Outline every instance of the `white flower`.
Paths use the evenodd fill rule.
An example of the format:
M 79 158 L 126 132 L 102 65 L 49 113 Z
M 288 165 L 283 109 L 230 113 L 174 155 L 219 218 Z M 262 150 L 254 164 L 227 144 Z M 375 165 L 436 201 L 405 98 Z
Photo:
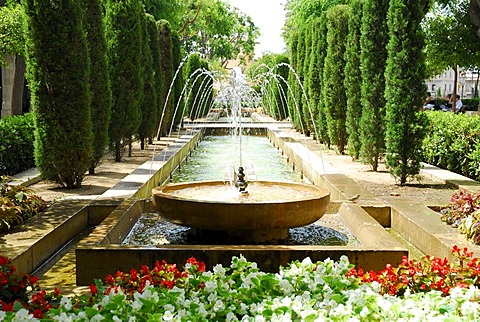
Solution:
M 165 321 L 172 321 L 174 319 L 174 315 L 171 311 L 167 310 L 166 310 L 162 318 Z
M 39 321 L 38 319 L 34 318 L 32 314 L 29 314 L 28 310 L 24 309 L 20 309 L 15 315 L 14 321 Z
M 204 289 L 207 293 L 211 293 L 215 291 L 216 290 L 216 286 L 217 286 L 215 282 L 211 281 L 207 281 L 205 284 Z
M 232 312 L 228 312 L 230 313 L 227 313 L 226 317 L 226 321 L 235 321 L 236 319 L 236 317 L 234 313 Z
M 217 276 L 221 277 L 225 276 L 225 272 L 226 272 L 225 268 L 220 264 L 218 264 L 213 267 L 213 271 Z
M 214 311 L 217 312 L 222 310 L 225 309 L 225 305 L 222 300 L 217 300 L 215 303 L 215 304 L 213 308 Z
M 53 320 L 58 321 L 65 322 L 74 320 L 72 318 L 68 317 L 66 313 L 64 312 L 63 311 L 60 315 L 56 316 L 53 317 Z
M 281 287 L 283 292 L 288 295 L 293 291 L 293 287 L 292 286 L 288 280 L 283 279 L 281 280 L 280 281 L 279 286 Z
M 368 307 L 366 306 L 364 306 L 360 313 L 360 315 L 362 318 L 366 318 L 369 314 L 370 313 Z
M 102 321 L 104 320 L 103 316 L 99 314 L 97 314 L 93 316 L 90 320 L 91 322 Z
M 112 320 L 115 322 L 122 322 L 122 320 L 120 318 L 115 315 L 115 317 L 114 315 Z
M 66 296 L 62 296 L 60 303 L 60 306 L 64 307 L 67 311 L 70 311 L 72 308 L 71 298 L 70 298 Z

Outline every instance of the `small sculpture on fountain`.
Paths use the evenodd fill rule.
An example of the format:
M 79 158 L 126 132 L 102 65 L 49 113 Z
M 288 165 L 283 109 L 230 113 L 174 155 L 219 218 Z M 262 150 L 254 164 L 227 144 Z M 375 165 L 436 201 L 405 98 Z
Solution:
M 246 190 L 248 184 L 245 180 L 245 177 L 244 168 L 240 166 L 238 169 L 237 179 L 235 185 L 239 190 L 239 192 L 244 193 L 248 193 Z

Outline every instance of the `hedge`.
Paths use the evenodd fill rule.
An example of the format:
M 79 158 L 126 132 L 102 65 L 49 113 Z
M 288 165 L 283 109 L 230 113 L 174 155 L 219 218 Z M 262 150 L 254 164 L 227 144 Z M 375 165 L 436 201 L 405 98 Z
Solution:
M 451 171 L 468 177 L 475 180 L 480 180 L 480 119 L 474 115 L 474 117 L 463 114 L 457 114 L 437 111 L 430 111 L 425 113 L 428 117 L 429 123 L 426 136 L 423 142 L 423 152 L 425 162 Z
M 0 175 L 6 175 L 10 176 L 26 170 L 35 167 L 34 156 L 34 122 L 32 113 L 29 113 L 24 115 L 5 118 L 0 120 Z

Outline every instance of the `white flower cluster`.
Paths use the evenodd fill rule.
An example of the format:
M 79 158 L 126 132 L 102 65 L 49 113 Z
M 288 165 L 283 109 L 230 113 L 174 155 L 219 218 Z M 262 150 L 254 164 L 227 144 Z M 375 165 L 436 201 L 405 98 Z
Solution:
M 233 259 L 230 267 L 214 266 L 213 271 L 188 277 L 185 285 L 201 285 L 201 287 L 158 289 L 148 285 L 142 294 L 135 294 L 133 300 L 127 300 L 123 292 L 106 294 L 95 306 L 83 311 L 73 308 L 69 298 L 62 299 L 60 312 L 47 317 L 56 321 L 125 321 L 148 320 L 177 321 L 206 321 L 215 320 L 238 321 L 411 321 L 441 320 L 462 321 L 480 320 L 479 290 L 474 287 L 467 289 L 455 288 L 447 298 L 437 291 L 413 294 L 407 291 L 403 297 L 384 296 L 379 293 L 379 283 L 361 284 L 356 279 L 344 277 L 351 266 L 347 258 L 343 257 L 338 261 L 327 260 L 315 263 L 308 259 L 293 263 L 276 274 L 261 272 L 254 263 L 249 263 L 243 256 Z M 36 321 L 25 309 L 15 313 L 1 312 L 0 318 L 10 321 Z

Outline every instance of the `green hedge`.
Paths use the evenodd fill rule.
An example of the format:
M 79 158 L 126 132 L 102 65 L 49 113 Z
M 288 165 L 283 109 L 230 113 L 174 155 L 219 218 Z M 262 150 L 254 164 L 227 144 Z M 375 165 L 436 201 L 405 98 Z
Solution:
M 458 114 L 443 112 L 435 112 L 431 111 L 424 114 L 428 115 L 429 125 L 426 136 L 423 142 L 423 150 L 425 162 L 454 172 L 468 177 L 475 180 L 480 180 L 480 119 L 474 115 L 474 117 L 463 114 Z
M 29 113 L 24 115 L 5 118 L 0 120 L 0 175 L 13 175 L 33 167 L 35 166 L 34 157 L 34 148 L 33 144 L 34 140 L 34 122 L 32 113 Z
M 464 105 L 468 105 L 468 110 L 473 111 L 477 111 L 478 109 L 479 101 L 480 99 L 478 98 L 469 99 L 463 98 L 462 101 Z

